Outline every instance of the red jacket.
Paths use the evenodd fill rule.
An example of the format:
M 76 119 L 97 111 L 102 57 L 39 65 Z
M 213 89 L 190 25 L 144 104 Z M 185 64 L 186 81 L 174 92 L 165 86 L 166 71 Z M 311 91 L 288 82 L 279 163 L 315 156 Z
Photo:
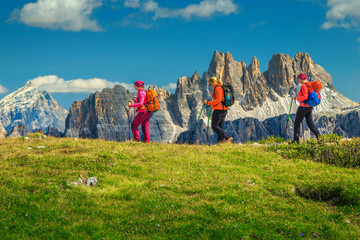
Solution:
M 298 94 L 298 97 L 295 99 L 300 102 L 300 106 L 303 107 L 312 107 L 310 106 L 304 102 L 304 101 L 308 99 L 310 93 L 307 84 L 306 86 L 306 82 L 303 84 L 302 84 L 301 88 Z M 321 97 L 319 93 L 318 94 L 320 100 L 321 98 Z
M 219 83 L 217 83 L 214 87 L 212 94 L 212 97 L 213 101 L 211 101 L 207 102 L 207 104 L 212 106 L 212 110 L 228 110 L 228 107 L 223 105 L 222 102 L 223 101 L 225 101 L 224 97 L 224 93 L 223 89 Z

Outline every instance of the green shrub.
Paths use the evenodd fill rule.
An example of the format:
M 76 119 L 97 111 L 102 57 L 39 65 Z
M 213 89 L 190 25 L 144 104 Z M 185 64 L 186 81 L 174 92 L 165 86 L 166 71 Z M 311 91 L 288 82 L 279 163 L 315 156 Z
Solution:
M 279 143 L 281 143 L 285 142 L 285 139 L 280 137 L 273 136 L 269 136 L 265 139 L 259 140 L 258 143 L 263 144 Z
M 338 134 L 330 134 L 326 135 L 321 135 L 321 140 L 324 142 L 331 143 L 335 143 L 339 141 L 343 138 L 343 136 Z
M 308 140 L 305 142 L 300 144 L 286 145 L 273 145 L 268 147 L 269 150 L 274 151 L 278 153 L 284 157 L 291 158 L 296 158 L 318 162 L 330 164 L 336 166 L 349 167 L 356 168 L 360 166 L 360 138 L 353 139 L 348 141 L 341 140 L 339 135 L 332 135 L 330 136 L 324 136 L 323 140 L 319 142 L 313 139 Z

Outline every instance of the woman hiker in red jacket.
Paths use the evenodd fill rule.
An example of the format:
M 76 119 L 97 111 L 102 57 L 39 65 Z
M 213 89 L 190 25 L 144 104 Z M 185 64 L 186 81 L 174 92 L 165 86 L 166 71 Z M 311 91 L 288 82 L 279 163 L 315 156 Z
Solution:
M 313 122 L 312 116 L 312 112 L 313 108 L 307 104 L 306 104 L 305 100 L 307 100 L 309 95 L 309 91 L 307 85 L 306 86 L 307 79 L 307 75 L 303 73 L 300 73 L 297 77 L 298 80 L 301 85 L 302 83 L 301 89 L 298 94 L 298 95 L 297 99 L 293 94 L 291 99 L 295 99 L 300 102 L 300 106 L 298 108 L 296 115 L 294 127 L 294 140 L 290 143 L 299 143 L 300 125 L 304 118 L 305 117 L 306 118 L 306 122 L 311 131 L 315 134 L 316 137 L 319 141 L 320 134 L 319 130 L 316 127 Z
M 229 137 L 227 133 L 224 130 L 224 125 L 226 116 L 228 111 L 228 107 L 224 106 L 221 102 L 225 101 L 224 96 L 224 92 L 222 87 L 222 82 L 221 80 L 216 78 L 217 77 L 212 77 L 208 79 L 208 82 L 213 89 L 212 93 L 212 97 L 213 101 L 210 101 L 204 100 L 204 104 L 210 105 L 212 108 L 213 112 L 212 117 L 212 121 L 211 126 L 214 132 L 218 133 L 218 139 L 217 143 L 223 142 L 225 139 L 228 144 L 232 141 L 232 137 Z

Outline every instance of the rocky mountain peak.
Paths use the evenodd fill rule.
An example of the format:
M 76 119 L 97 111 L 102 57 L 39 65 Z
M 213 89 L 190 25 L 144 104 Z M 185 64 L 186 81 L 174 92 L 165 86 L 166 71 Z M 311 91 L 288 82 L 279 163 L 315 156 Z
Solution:
M 197 70 L 196 70 L 194 74 L 192 75 L 191 80 L 192 82 L 199 81 L 201 78 Z
M 213 57 L 210 63 L 208 73 L 211 76 L 220 77 L 222 72 L 225 65 L 225 54 L 223 53 L 219 53 L 218 51 L 214 51 Z
M 250 74 L 254 80 L 255 79 L 257 78 L 261 75 L 260 68 L 260 64 L 257 58 L 255 57 L 257 56 L 254 56 L 250 64 L 247 69 Z
M 280 96 L 284 96 L 289 93 L 288 92 L 290 88 L 293 84 L 294 82 L 294 78 L 295 74 L 293 69 L 293 65 L 291 59 L 289 55 L 285 55 L 281 53 L 277 53 L 279 54 L 274 54 L 268 65 L 267 78 L 268 83 L 271 88 L 276 92 L 280 94 Z

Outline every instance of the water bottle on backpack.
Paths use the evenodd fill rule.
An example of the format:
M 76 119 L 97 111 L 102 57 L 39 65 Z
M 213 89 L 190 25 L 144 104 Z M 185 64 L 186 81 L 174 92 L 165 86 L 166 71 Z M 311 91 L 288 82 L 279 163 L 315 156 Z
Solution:
M 225 98 L 225 105 L 228 106 L 230 105 L 230 94 L 227 94 Z

